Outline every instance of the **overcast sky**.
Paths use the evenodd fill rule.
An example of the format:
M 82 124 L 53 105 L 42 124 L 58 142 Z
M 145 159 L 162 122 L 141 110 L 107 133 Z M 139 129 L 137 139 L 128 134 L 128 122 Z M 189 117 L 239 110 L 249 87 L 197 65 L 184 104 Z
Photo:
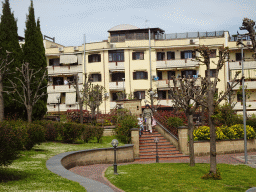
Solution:
M 51 37 L 55 37 L 56 42 L 65 46 L 75 46 L 83 44 L 83 34 L 86 34 L 86 42 L 93 42 L 106 40 L 108 36 L 107 30 L 115 26 L 121 24 L 129 24 L 134 25 L 140 28 L 151 27 L 158 27 L 164 30 L 168 33 L 197 32 L 221 30 L 229 31 L 231 35 L 236 33 L 240 26 L 244 17 L 256 20 L 256 0 L 128 0 L 52 0 L 33 0 L 36 18 L 40 17 L 41 26 L 41 30 L 43 34 Z M 10 0 L 11 9 L 18 21 L 18 34 L 24 37 L 24 32 L 26 17 L 30 4 L 30 0 Z M 0 5 L 0 14 L 2 14 L 2 2 Z M 240 32 L 245 33 L 245 31 Z

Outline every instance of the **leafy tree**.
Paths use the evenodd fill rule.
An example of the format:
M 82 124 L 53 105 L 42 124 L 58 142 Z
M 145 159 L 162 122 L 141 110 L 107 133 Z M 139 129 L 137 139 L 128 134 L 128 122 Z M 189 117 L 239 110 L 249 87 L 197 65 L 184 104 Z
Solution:
M 29 69 L 36 71 L 38 71 L 36 78 L 35 76 L 35 81 L 39 81 L 42 77 L 44 75 L 47 64 L 45 55 L 45 51 L 43 43 L 43 39 L 40 28 L 40 22 L 38 18 L 37 22 L 36 24 L 35 17 L 33 3 L 31 0 L 31 4 L 29 8 L 29 13 L 27 16 L 25 34 L 25 43 L 23 49 L 24 55 L 24 59 L 25 63 L 29 63 Z M 43 94 L 43 93 L 47 92 L 47 80 L 48 79 L 44 78 L 41 85 L 38 95 L 43 95 L 38 102 L 34 105 L 32 113 L 33 119 L 40 119 L 46 113 L 47 109 L 47 95 Z M 38 85 L 35 84 L 31 84 L 31 91 L 36 90 Z
M 14 15 L 11 11 L 10 7 L 9 0 L 5 0 L 3 3 L 3 6 L 0 25 L 0 57 L 2 61 L 5 60 L 5 62 L 8 56 L 8 61 L 12 61 L 13 59 L 13 62 L 9 63 L 8 66 L 8 71 L 10 72 L 14 72 L 16 67 L 20 67 L 22 63 L 22 52 L 19 43 L 17 29 L 17 21 L 14 17 Z M 18 116 L 22 116 L 24 108 L 22 105 L 20 105 L 13 101 L 13 97 L 15 98 L 17 95 L 14 94 L 12 98 L 9 94 L 3 94 L 3 98 L 4 102 L 1 106 L 0 109 L 0 122 L 3 118 L 4 112 L 5 110 L 5 114 L 14 115 L 14 114 L 18 114 Z M 14 76 L 9 74 L 8 78 L 2 78 L 3 87 L 3 91 L 6 92 L 8 91 L 8 87 L 11 85 L 8 79 L 14 80 Z M 11 52 L 13 54 L 7 54 Z

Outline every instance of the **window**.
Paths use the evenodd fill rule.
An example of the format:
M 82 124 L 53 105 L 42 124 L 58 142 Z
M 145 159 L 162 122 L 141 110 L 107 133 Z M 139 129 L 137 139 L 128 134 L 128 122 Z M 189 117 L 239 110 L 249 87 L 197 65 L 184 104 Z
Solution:
M 210 56 L 208 57 L 212 58 L 216 58 L 216 49 L 212 49 L 211 51 L 210 49 Z
M 172 80 L 173 78 L 174 75 L 175 77 L 175 71 L 168 71 L 168 80 Z
M 181 51 L 181 59 L 195 58 L 195 51 Z
M 88 61 L 89 63 L 96 62 L 101 62 L 101 55 L 99 54 L 93 54 L 88 56 Z
M 165 52 L 157 52 L 157 60 L 165 60 Z
M 64 84 L 63 77 L 53 77 L 53 85 L 63 85 Z
M 166 91 L 158 91 L 157 93 L 158 95 L 158 99 L 166 99 Z
M 60 64 L 60 59 L 58 58 L 54 59 L 49 59 L 49 66 L 59 66 Z
M 94 82 L 100 82 L 101 80 L 101 74 L 91 74 L 91 81 Z
M 241 93 L 237 93 L 237 102 L 242 102 L 243 98 L 242 94 Z
M 157 71 L 157 74 L 158 80 L 162 80 L 162 71 Z
M 216 69 L 210 69 L 210 77 L 215 77 L 216 75 Z M 207 71 L 205 69 L 205 77 L 207 75 Z
M 112 95 L 112 101 L 121 100 L 125 99 L 126 97 L 126 95 L 122 92 L 113 92 Z
M 142 79 L 148 79 L 148 73 L 143 71 L 136 71 L 138 72 L 133 72 L 133 80 Z
M 125 78 L 125 73 L 112 73 L 112 81 L 115 82 L 119 81 L 123 81 L 122 77 L 123 78 Z
M 175 59 L 175 52 L 167 52 L 167 60 L 170 60 Z
M 117 51 L 109 51 L 109 62 L 123 62 L 124 60 L 124 51 L 123 50 L 119 50 Z
M 144 60 L 144 52 L 133 52 L 132 55 L 133 60 Z
M 74 80 L 74 76 L 69 76 L 71 77 L 67 77 L 67 81 L 69 82 L 73 82 Z
M 242 60 L 241 53 L 236 53 L 236 61 L 241 61 Z M 244 54 L 243 55 L 244 57 Z
M 145 99 L 145 91 L 138 91 L 134 92 L 134 98 L 139 99 Z
M 192 78 L 194 74 L 195 76 L 196 74 L 196 70 L 184 70 L 186 71 L 182 71 L 182 79 L 185 75 L 185 78 Z

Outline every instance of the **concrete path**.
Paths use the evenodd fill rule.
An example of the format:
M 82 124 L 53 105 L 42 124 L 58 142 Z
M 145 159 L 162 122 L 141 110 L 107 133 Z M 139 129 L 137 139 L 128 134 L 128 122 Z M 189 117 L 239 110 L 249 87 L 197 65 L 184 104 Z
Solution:
M 114 166 L 111 164 L 98 164 L 71 168 L 70 170 L 66 170 L 61 164 L 61 159 L 65 156 L 74 152 L 67 152 L 69 153 L 64 153 L 53 157 L 47 161 L 46 165 L 48 169 L 57 174 L 67 179 L 79 182 L 89 192 L 123 192 L 122 190 L 117 188 L 110 183 L 104 176 L 104 171 L 110 166 Z M 236 153 L 238 154 L 233 154 L 217 155 L 217 163 L 234 164 L 244 164 L 244 153 Z M 256 169 L 256 152 L 248 152 L 248 165 Z M 160 163 L 189 163 L 189 158 L 185 159 L 175 159 L 171 160 L 161 161 L 160 157 Z M 196 163 L 209 163 L 210 159 L 209 156 L 205 156 L 201 157 L 196 157 Z M 156 163 L 153 161 L 135 162 L 128 163 L 121 163 L 117 165 L 134 164 L 143 164 Z M 256 188 L 253 188 L 247 191 L 250 192 L 256 191 Z

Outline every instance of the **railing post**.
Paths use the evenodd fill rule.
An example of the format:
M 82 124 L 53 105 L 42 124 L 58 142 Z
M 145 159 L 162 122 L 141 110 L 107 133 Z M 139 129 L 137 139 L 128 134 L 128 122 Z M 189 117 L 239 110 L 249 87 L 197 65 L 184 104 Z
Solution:
M 188 127 L 186 126 L 182 126 L 178 127 L 178 135 L 179 141 L 178 139 L 179 144 L 179 148 L 180 152 L 187 155 L 188 153 L 189 155 L 188 144 Z
M 129 130 L 131 131 L 131 142 L 134 146 L 133 145 L 134 157 L 137 158 L 139 157 L 139 128 L 133 128 Z

